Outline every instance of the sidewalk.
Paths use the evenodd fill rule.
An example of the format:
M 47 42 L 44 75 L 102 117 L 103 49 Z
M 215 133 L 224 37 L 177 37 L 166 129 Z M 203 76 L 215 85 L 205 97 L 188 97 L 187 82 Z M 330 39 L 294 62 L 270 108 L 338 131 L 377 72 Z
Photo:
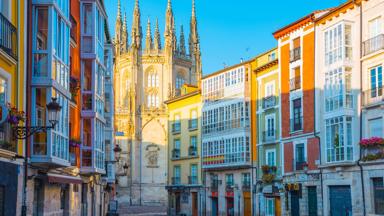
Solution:
M 119 216 L 162 216 L 167 215 L 166 211 L 166 207 L 152 206 L 130 206 L 120 205 L 119 208 L 118 213 L 119 211 Z

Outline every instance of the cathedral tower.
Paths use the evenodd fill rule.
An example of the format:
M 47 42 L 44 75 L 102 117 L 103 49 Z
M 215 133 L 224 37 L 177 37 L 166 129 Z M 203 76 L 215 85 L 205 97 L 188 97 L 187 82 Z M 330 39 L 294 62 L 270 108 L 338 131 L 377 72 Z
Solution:
M 153 36 L 151 23 L 148 18 L 144 39 L 142 31 L 139 0 L 135 0 L 129 45 L 128 38 L 126 16 L 122 19 L 121 6 L 119 0 L 116 24 L 115 43 L 116 52 L 114 84 L 115 94 L 115 124 L 117 133 L 116 142 L 122 149 L 121 158 L 117 164 L 118 188 L 117 187 L 119 203 L 150 205 L 167 205 L 167 192 L 164 188 L 167 184 L 167 146 L 168 116 L 164 101 L 178 95 L 183 84 L 198 85 L 201 77 L 201 58 L 194 3 L 193 1 L 192 16 L 190 26 L 189 47 L 186 46 L 185 36 L 183 27 L 180 28 L 179 42 L 176 35 L 175 19 L 172 8 L 172 1 L 168 0 L 165 10 L 165 29 L 162 38 L 157 18 L 154 28 Z M 129 166 L 128 170 L 123 169 L 125 164 Z

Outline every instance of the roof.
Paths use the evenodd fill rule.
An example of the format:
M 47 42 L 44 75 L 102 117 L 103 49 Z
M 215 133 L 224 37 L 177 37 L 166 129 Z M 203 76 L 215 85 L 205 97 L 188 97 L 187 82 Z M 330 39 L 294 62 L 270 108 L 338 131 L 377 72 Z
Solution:
M 166 104 L 168 104 L 176 102 L 186 98 L 200 94 L 201 90 L 199 89 L 198 90 L 182 95 L 168 100 L 163 102 Z
M 233 65 L 229 67 L 227 67 L 223 69 L 207 75 L 201 78 L 204 79 L 214 76 L 232 69 L 243 65 L 250 64 L 253 60 L 254 62 L 254 59 L 250 59 L 250 60 L 245 61 L 235 65 Z
M 317 17 L 315 21 L 318 22 L 324 22 L 331 17 L 338 16 L 339 13 L 344 11 L 350 8 L 353 8 L 355 4 L 359 4 L 363 1 L 361 0 L 349 0 L 342 4 L 341 4 L 338 6 L 331 9 L 330 10 L 328 13 L 324 14 L 320 15 L 322 16 Z M 369 0 L 365 0 L 367 1 Z

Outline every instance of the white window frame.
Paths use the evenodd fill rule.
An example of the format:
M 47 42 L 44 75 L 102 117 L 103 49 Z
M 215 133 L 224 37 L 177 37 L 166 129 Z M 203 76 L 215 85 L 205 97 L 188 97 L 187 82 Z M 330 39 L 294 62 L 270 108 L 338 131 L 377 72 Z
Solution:
M 298 140 L 293 142 L 293 157 L 296 162 L 296 145 L 303 144 L 304 146 L 304 159 L 307 160 L 308 160 L 307 153 L 307 140 L 303 139 L 305 140 Z
M 268 124 L 268 120 L 272 119 L 273 125 L 272 131 L 273 135 L 273 136 L 267 136 L 267 133 L 266 135 L 266 137 L 271 137 L 275 136 L 276 134 L 275 135 L 276 131 L 276 113 L 271 113 L 273 114 L 269 114 L 265 116 L 265 133 L 266 133 L 269 131 Z
M 382 24 L 381 16 L 378 16 L 368 21 L 368 29 L 369 39 L 373 38 L 381 34 Z M 374 25 L 375 30 L 373 31 L 372 32 L 372 28 Z
M 267 149 L 265 152 L 265 164 L 271 166 L 276 166 L 277 163 L 276 158 L 276 149 Z M 273 160 L 273 164 L 269 164 L 270 157 L 269 159 L 271 152 L 274 155 L 273 158 L 274 156 Z
M 367 126 L 367 130 L 369 134 L 367 134 L 368 136 L 368 138 L 373 137 L 372 133 L 371 135 L 371 131 L 372 131 L 370 126 L 371 126 L 370 122 L 375 121 L 379 121 L 381 125 L 381 137 L 383 137 L 384 136 L 383 127 L 384 127 L 383 122 L 383 117 L 377 117 L 379 118 L 374 118 L 368 119 L 367 124 L 368 128 Z
M 269 216 L 275 216 L 275 198 L 273 198 L 267 197 L 269 198 L 265 198 L 265 209 L 266 207 L 265 212 L 266 214 L 264 215 Z M 271 203 L 272 203 L 272 208 L 271 208 L 273 212 L 268 212 L 269 208 L 268 208 Z
M 275 81 L 269 81 L 271 82 L 267 82 L 265 85 L 265 93 L 264 91 L 265 98 L 270 97 L 275 95 Z M 273 91 L 269 93 L 269 90 L 271 90 Z

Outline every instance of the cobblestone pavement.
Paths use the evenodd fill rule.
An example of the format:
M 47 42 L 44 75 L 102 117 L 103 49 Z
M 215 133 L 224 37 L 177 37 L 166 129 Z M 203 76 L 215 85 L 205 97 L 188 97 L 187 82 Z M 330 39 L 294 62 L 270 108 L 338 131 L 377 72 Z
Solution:
M 166 211 L 166 207 L 152 206 L 132 206 L 120 205 L 119 208 L 119 216 L 162 216 L 167 215 Z

